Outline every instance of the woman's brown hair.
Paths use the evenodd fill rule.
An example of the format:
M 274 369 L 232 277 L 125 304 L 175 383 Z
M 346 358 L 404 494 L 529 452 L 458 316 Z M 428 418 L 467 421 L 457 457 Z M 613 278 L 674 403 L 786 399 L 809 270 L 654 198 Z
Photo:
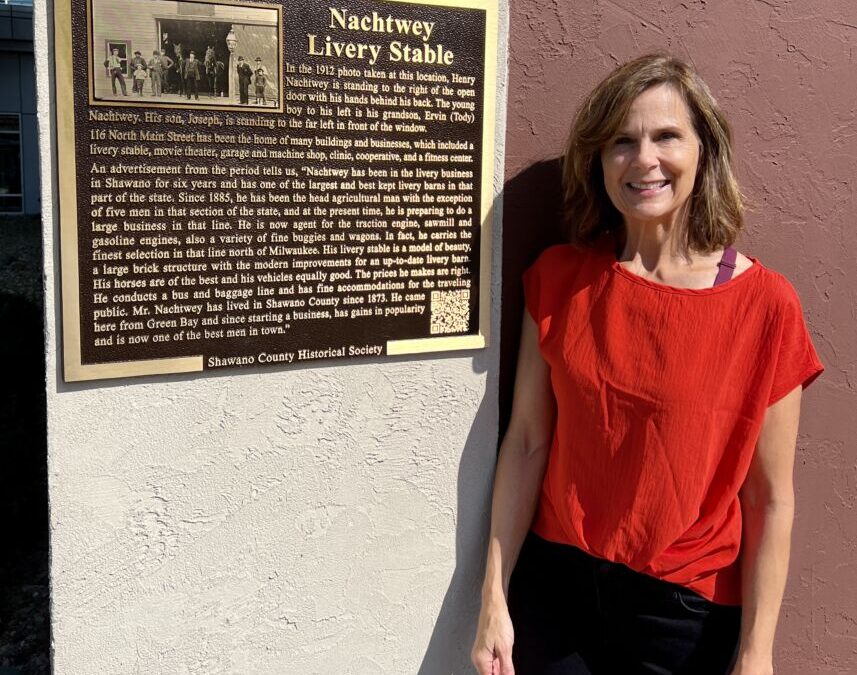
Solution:
M 625 236 L 622 216 L 613 205 L 605 189 L 601 160 L 601 150 L 618 131 L 633 101 L 647 89 L 660 84 L 669 84 L 679 92 L 688 107 L 695 130 L 701 142 L 699 166 L 686 217 L 680 224 L 678 243 L 685 253 L 692 251 L 707 253 L 733 244 L 743 226 L 742 197 L 732 170 L 731 130 L 727 121 L 706 84 L 692 68 L 681 60 L 666 54 L 650 54 L 626 63 L 615 70 L 596 87 L 584 101 L 573 120 L 562 168 L 565 212 L 572 240 L 584 244 L 593 242 L 604 233 L 610 233 L 620 240 Z

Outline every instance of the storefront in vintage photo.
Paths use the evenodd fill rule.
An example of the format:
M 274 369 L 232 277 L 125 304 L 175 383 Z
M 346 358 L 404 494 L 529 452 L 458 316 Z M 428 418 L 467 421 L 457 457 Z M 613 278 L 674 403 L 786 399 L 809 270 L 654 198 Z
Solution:
M 202 106 L 243 104 L 278 109 L 280 105 L 281 44 L 280 8 L 274 6 L 196 2 L 185 0 L 151 0 L 130 4 L 121 0 L 92 0 L 90 7 L 90 53 L 91 75 L 90 91 L 92 104 L 120 101 L 131 103 Z M 248 89 L 242 92 L 242 78 Z

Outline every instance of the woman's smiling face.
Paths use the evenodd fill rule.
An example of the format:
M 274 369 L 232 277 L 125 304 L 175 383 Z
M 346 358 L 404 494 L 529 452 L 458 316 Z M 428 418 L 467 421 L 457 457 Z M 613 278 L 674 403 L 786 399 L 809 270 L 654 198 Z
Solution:
M 694 128 L 689 108 L 679 93 L 672 85 L 662 84 L 646 90 L 634 100 L 619 130 L 601 151 L 601 158 L 606 191 L 616 209 L 623 215 L 626 225 L 632 222 L 641 224 L 654 221 L 670 225 L 675 223 L 692 194 L 700 157 L 700 140 Z

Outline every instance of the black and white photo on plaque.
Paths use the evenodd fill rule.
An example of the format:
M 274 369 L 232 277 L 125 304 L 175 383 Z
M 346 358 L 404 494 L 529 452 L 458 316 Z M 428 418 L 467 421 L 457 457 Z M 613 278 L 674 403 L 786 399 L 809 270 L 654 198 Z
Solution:
M 89 42 L 91 70 L 90 88 L 92 103 L 120 103 L 173 107 L 206 107 L 239 106 L 278 110 L 281 103 L 281 8 L 277 6 L 199 2 L 191 0 L 90 0 Z

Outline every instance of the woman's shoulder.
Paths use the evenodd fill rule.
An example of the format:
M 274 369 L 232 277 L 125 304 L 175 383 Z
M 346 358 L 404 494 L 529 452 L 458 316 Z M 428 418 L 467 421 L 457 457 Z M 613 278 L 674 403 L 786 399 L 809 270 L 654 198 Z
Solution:
M 802 304 L 798 291 L 786 274 L 762 263 L 757 257 L 750 255 L 751 269 L 747 269 L 743 274 L 750 274 L 756 266 L 755 285 L 757 292 L 762 298 L 767 309 L 768 319 L 785 316 L 800 316 L 802 312 Z
M 551 313 L 557 306 L 557 302 L 573 293 L 579 279 L 588 277 L 586 270 L 593 267 L 587 262 L 594 252 L 591 248 L 574 243 L 564 243 L 550 246 L 542 251 L 535 261 L 523 274 L 524 289 L 528 304 L 534 316 L 540 316 L 545 313 Z

